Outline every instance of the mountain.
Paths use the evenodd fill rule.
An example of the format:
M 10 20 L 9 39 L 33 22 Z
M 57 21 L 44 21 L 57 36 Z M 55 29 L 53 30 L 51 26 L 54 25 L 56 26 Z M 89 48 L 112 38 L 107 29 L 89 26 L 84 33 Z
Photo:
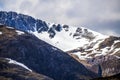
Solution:
M 52 78 L 56 80 L 84 80 L 91 79 L 97 77 L 99 77 L 99 75 L 98 75 L 93 72 L 89 70 L 83 65 L 70 56 L 66 53 L 55 47 L 39 39 L 35 36 L 33 34 L 29 34 L 29 33 L 18 30 L 15 29 L 7 26 L 1 25 L 0 28 L 0 57 L 5 58 L 12 59 L 14 63 L 18 62 L 20 62 L 16 64 L 22 63 L 26 66 L 25 68 L 31 71 L 31 70 L 37 73 L 45 75 Z
M 120 73 L 120 67 L 119 69 L 120 63 L 120 37 L 112 36 L 107 36 L 91 30 L 86 28 L 82 27 L 75 26 L 75 27 L 64 24 L 47 23 L 47 22 L 38 19 L 34 19 L 33 17 L 27 15 L 21 14 L 19 14 L 15 12 L 9 12 L 1 11 L 0 14 L 0 23 L 5 25 L 10 26 L 16 29 L 24 31 L 36 36 L 38 38 L 60 49 L 61 50 L 62 50 L 75 59 L 79 62 L 83 64 L 86 68 L 94 72 L 103 76 L 111 76 Z

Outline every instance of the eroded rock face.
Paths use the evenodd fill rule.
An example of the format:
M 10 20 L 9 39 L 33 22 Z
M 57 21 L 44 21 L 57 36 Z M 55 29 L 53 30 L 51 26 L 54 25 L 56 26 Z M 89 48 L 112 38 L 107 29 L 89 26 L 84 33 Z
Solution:
M 117 74 L 112 76 L 106 77 L 104 77 L 92 79 L 93 80 L 120 80 L 120 74 Z
M 114 43 L 114 41 L 120 40 L 120 37 L 110 36 L 110 37 L 105 39 L 102 43 L 99 44 L 99 49 L 101 49 L 107 47 L 111 47 Z M 119 45 L 118 47 L 120 47 Z
M 22 63 L 24 64 L 34 71 L 38 73 L 40 73 L 50 77 L 56 80 L 81 80 L 94 78 L 99 76 L 97 75 L 91 71 L 90 71 L 87 69 L 80 63 L 67 54 L 57 48 L 54 47 L 48 44 L 41 40 L 40 40 L 31 34 L 25 33 L 25 32 L 23 33 L 19 31 L 18 30 L 16 35 L 16 30 L 14 29 L 9 28 L 9 29 L 4 26 L 2 26 L 1 28 L 0 26 L 0 31 L 4 34 L 0 35 L 0 57 L 10 58 L 17 61 Z
M 92 69 L 91 70 L 97 73 L 99 73 L 100 68 L 101 70 L 101 74 L 103 77 L 107 76 L 111 76 L 117 74 L 119 74 L 120 72 L 120 67 L 119 69 L 120 63 L 120 58 L 117 57 L 113 55 L 112 56 L 108 55 L 110 56 L 103 56 L 94 58 L 90 60 L 88 60 L 88 64 L 89 63 L 93 66 L 88 68 Z
M 120 65 L 120 58 L 114 55 L 104 56 L 99 56 L 91 59 L 85 60 L 80 60 L 77 56 L 73 55 L 70 55 L 74 57 L 72 58 L 74 58 L 84 65 L 85 67 L 86 65 L 86 68 L 98 74 L 100 75 L 98 76 L 104 76 L 102 77 L 111 76 L 117 74 L 119 74 L 120 72 L 120 67 L 119 69 Z

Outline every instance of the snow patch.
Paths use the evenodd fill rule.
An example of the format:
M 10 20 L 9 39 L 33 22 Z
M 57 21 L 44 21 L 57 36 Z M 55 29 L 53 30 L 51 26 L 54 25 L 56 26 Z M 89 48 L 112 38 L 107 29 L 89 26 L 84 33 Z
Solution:
M 120 42 L 120 40 L 116 40 L 115 42 L 114 40 L 114 44 Z
M 7 26 L 7 28 L 11 29 L 15 29 L 12 27 Z
M 112 54 L 110 55 L 114 55 L 116 52 L 120 51 L 120 48 L 116 48 Z
M 0 32 L 0 35 L 4 33 Z
M 20 35 L 24 34 L 24 32 L 16 30 L 17 34 Z
M 116 58 L 120 59 L 120 57 L 115 55 Z
M 85 53 L 77 52 L 76 53 L 72 53 L 72 54 L 77 55 L 80 60 L 86 60 L 88 58 L 92 58 L 90 57 Z M 84 57 L 83 55 L 84 53 Z M 85 56 L 85 54 L 86 54 L 86 55 Z
M 11 64 L 15 64 L 20 66 L 30 71 L 31 73 L 32 71 L 32 70 L 28 68 L 28 67 L 21 63 L 16 61 L 9 58 L 5 58 L 10 61 L 8 62 Z

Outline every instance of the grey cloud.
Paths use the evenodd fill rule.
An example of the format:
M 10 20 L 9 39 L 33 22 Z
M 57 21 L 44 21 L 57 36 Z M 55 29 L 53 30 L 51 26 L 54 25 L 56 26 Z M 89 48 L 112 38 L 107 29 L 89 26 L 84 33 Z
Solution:
M 0 0 L 0 4 L 1 4 L 4 6 L 0 8 L 1 10 L 14 11 L 30 15 L 36 18 L 37 18 L 50 22 L 61 23 L 70 25 L 75 26 L 81 26 L 81 25 L 99 32 L 102 33 L 107 34 L 109 34 L 105 32 L 107 31 L 111 34 L 109 35 L 120 35 L 119 28 L 120 30 L 120 23 L 119 25 L 120 17 L 120 0 L 8 0 Z M 104 28 L 104 31 L 101 30 Z
M 99 32 L 107 35 L 113 35 L 116 36 L 114 35 L 120 36 L 120 30 L 119 32 L 120 28 L 120 20 L 113 21 L 109 21 L 105 22 L 107 21 L 102 22 L 98 22 L 97 20 L 93 22 L 89 22 L 87 25 L 83 25 L 86 26 L 91 29 Z M 95 22 L 97 23 L 94 23 Z M 108 31 L 109 31 L 109 32 L 108 33 Z

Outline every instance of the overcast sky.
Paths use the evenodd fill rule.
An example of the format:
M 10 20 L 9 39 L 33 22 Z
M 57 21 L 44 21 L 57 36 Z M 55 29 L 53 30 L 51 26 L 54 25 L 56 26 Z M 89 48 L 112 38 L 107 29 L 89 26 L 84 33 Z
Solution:
M 80 26 L 85 27 L 104 34 L 109 35 L 115 35 L 120 36 L 120 0 L 0 0 L 0 10 L 5 11 L 17 11 L 15 12 L 26 14 L 34 17 L 40 19 L 44 20 L 48 22 L 52 22 L 56 23 L 67 24 L 73 26 Z

